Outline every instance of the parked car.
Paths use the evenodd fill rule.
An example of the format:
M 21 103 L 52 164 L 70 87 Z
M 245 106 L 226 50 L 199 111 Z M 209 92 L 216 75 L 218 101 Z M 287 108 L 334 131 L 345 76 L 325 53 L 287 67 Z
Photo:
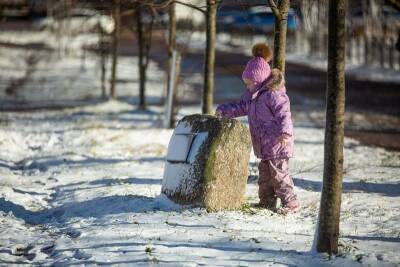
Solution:
M 234 11 L 226 12 L 221 15 L 219 14 L 218 22 L 221 30 L 228 31 L 250 31 L 258 33 L 268 33 L 274 30 L 275 21 L 275 17 L 270 8 L 266 7 L 254 7 L 245 12 L 239 11 Z M 297 30 L 300 25 L 300 21 L 293 9 L 290 9 L 288 13 L 288 30 Z
M 235 10 L 229 10 L 227 11 L 221 11 L 217 12 L 217 26 L 220 31 L 231 31 L 239 28 L 238 26 L 243 24 L 244 25 L 246 20 L 248 16 L 248 13 L 243 11 Z

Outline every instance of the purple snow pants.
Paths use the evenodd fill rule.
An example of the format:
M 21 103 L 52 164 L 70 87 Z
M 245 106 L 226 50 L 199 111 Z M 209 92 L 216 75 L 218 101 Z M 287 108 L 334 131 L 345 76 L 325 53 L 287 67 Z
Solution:
M 281 199 L 283 206 L 288 206 L 297 201 L 297 196 L 294 190 L 294 185 L 292 179 L 289 175 L 288 168 L 288 159 L 275 159 L 271 160 L 262 160 L 259 164 L 259 180 L 258 178 L 259 192 L 260 204 L 264 206 L 269 206 L 275 202 L 277 196 Z

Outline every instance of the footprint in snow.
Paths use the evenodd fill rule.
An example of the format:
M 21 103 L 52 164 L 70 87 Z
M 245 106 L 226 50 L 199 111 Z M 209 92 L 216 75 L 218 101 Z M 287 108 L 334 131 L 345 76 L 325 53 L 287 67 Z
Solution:
M 73 256 L 75 259 L 84 260 L 88 259 L 92 257 L 91 255 L 79 250 L 75 250 L 75 252 Z
M 18 245 L 14 245 L 11 249 L 11 254 L 17 256 L 22 256 L 31 261 L 36 257 L 36 254 L 34 253 L 29 253 L 29 252 L 34 246 L 30 244 L 26 245 L 22 244 L 16 244 Z
M 44 253 L 48 255 L 52 254 L 52 253 L 54 250 L 55 245 L 54 243 L 50 243 L 45 245 L 39 250 L 43 253 Z
M 73 229 L 69 229 L 64 232 L 67 235 L 71 238 L 76 238 L 80 236 L 81 234 L 81 232 L 77 230 Z

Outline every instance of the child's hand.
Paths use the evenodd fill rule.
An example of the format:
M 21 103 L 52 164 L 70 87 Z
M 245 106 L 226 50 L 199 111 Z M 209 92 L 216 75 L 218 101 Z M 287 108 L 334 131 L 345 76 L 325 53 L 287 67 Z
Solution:
M 222 118 L 222 114 L 221 111 L 217 110 L 215 112 L 215 116 L 218 118 Z
M 279 138 L 279 142 L 282 146 L 286 147 L 289 143 L 289 136 L 286 134 L 282 134 Z

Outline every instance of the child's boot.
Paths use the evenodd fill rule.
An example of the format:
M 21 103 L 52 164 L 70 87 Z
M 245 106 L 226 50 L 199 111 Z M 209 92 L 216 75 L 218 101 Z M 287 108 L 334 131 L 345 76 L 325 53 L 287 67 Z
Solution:
M 297 199 L 290 201 L 290 202 L 283 205 L 278 211 L 278 213 L 286 215 L 287 214 L 293 213 L 297 212 L 300 208 L 300 204 L 298 200 Z
M 261 208 L 265 208 L 274 211 L 278 210 L 280 206 L 280 200 L 276 197 L 274 197 L 267 200 L 260 200 L 259 204 L 257 206 Z

